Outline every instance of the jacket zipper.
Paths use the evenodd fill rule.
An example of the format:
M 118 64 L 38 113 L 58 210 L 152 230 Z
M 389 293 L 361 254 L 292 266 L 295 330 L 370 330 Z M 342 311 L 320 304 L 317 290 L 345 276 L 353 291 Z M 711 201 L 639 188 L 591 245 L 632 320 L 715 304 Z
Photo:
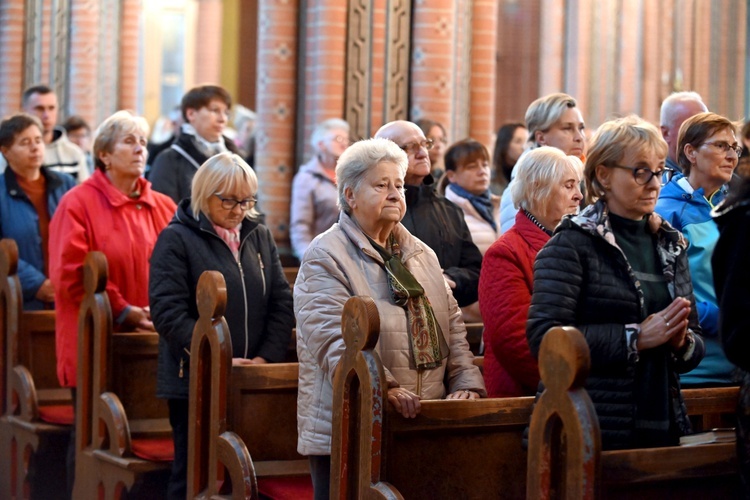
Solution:
M 264 265 L 262 261 L 261 253 L 259 251 L 257 254 L 260 269 L 261 279 L 262 277 L 263 292 L 263 296 L 267 295 L 266 294 L 266 282 L 264 272 Z
M 242 250 L 247 239 L 250 235 L 250 233 L 245 236 L 245 237 L 240 243 L 238 250 L 238 257 L 236 261 L 240 274 L 243 293 L 243 304 L 245 321 L 244 322 L 245 337 L 244 358 L 247 358 L 248 352 L 249 340 L 248 319 L 249 313 L 247 301 L 247 291 L 244 276 L 244 271 L 240 260 L 242 252 Z M 220 237 L 216 234 L 202 228 L 199 229 L 219 239 L 227 248 L 232 253 L 228 244 Z M 261 268 L 261 275 L 263 280 L 264 294 L 265 296 L 265 278 Z

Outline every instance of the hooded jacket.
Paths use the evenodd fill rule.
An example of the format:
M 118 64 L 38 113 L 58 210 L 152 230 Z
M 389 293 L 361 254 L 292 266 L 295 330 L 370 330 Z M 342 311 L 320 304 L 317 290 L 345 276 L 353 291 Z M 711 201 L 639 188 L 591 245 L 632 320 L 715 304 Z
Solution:
M 86 182 L 74 188 L 62 199 L 50 224 L 50 278 L 55 288 L 56 318 L 56 346 L 58 379 L 63 387 L 76 387 L 78 315 L 83 296 L 83 263 L 88 251 L 101 251 L 107 256 L 109 276 L 106 288 L 114 320 L 122 318 L 130 305 L 141 307 L 148 306 L 148 287 L 149 259 L 159 234 L 174 214 L 175 205 L 169 198 L 152 190 L 149 182 L 142 178 L 137 179 L 138 198 L 132 198 L 117 190 L 101 170 L 97 170 Z
M 677 174 L 661 191 L 655 210 L 676 229 L 683 233 L 688 242 L 687 254 L 696 302 L 697 311 L 706 349 L 706 354 L 698 367 L 681 377 L 682 386 L 701 385 L 732 384 L 734 368 L 727 358 L 723 351 L 719 337 L 719 311 L 716 297 L 711 260 L 719 235 L 719 230 L 711 216 L 712 205 L 717 205 L 726 197 L 727 189 L 724 185 L 713 195 L 709 204 L 702 189 L 694 190 L 683 174 Z
M 534 269 L 534 286 L 527 324 L 527 336 L 532 355 L 538 357 L 542 337 L 551 328 L 557 326 L 574 326 L 582 332 L 590 349 L 591 367 L 585 386 L 594 404 L 600 423 L 603 449 L 629 448 L 635 445 L 635 388 L 636 365 L 643 356 L 629 344 L 628 325 L 641 322 L 646 319 L 643 291 L 623 252 L 616 243 L 609 219 L 608 209 L 604 200 L 599 200 L 576 216 L 563 218 L 553 237 L 538 254 Z M 652 349 L 648 357 L 666 356 L 666 380 L 655 378 L 648 381 L 657 387 L 666 387 L 670 395 L 671 423 L 677 433 L 684 434 L 691 430 L 680 389 L 678 373 L 684 373 L 696 367 L 704 355 L 685 249 L 687 244 L 682 235 L 657 215 L 651 214 L 647 225 L 656 238 L 656 250 L 670 297 L 686 297 L 691 301 L 688 335 L 692 342 L 685 353 L 675 354 L 665 347 Z
M 240 231 L 239 258 L 236 260 L 227 244 L 216 232 L 207 216 L 201 212 L 197 221 L 190 207 L 190 198 L 180 203 L 176 215 L 159 237 L 152 256 L 149 290 L 152 317 L 159 337 L 157 396 L 164 398 L 188 399 L 189 352 L 194 326 L 197 321 L 196 288 L 203 271 L 213 270 L 221 272 L 225 279 L 227 291 L 227 304 L 225 316 L 232 340 L 233 358 L 252 358 L 259 356 L 270 362 L 284 361 L 294 325 L 291 289 L 284 275 L 274 240 L 268 228 L 252 220 L 244 219 Z
M 449 355 L 438 368 L 423 371 L 421 375 L 410 367 L 409 343 L 405 309 L 392 303 L 382 259 L 353 220 L 342 212 L 339 222 L 312 242 L 301 265 L 294 288 L 294 307 L 297 320 L 297 349 L 299 361 L 298 416 L 298 452 L 304 455 L 329 455 L 331 450 L 332 403 L 333 397 L 332 378 L 345 347 L 341 331 L 341 314 L 345 303 L 350 297 L 364 295 L 372 297 L 377 306 L 380 319 L 380 334 L 376 349 L 381 358 L 389 387 L 403 387 L 416 393 L 417 379 L 421 376 L 422 388 L 420 396 L 424 399 L 438 399 L 458 390 L 469 389 L 486 396 L 481 374 L 474 364 L 460 310 L 444 279 L 434 252 L 399 224 L 392 231 L 402 251 L 402 261 L 424 289 L 449 348 Z
M 35 208 L 26 194 L 19 185 L 16 174 L 10 167 L 0 177 L 0 237 L 15 239 L 19 251 L 18 274 L 22 289 L 24 310 L 40 310 L 45 305 L 34 297 L 46 279 L 41 236 L 39 228 L 39 219 Z M 75 186 L 75 181 L 71 176 L 41 168 L 41 174 L 46 178 L 46 187 L 47 207 L 51 219 L 63 195 Z

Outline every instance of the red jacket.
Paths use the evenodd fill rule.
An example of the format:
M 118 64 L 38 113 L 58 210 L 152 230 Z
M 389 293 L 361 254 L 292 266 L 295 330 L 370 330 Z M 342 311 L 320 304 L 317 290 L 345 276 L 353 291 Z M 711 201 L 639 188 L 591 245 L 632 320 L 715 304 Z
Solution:
M 479 285 L 479 302 L 484 324 L 483 336 L 485 345 L 484 378 L 489 397 L 511 397 L 535 395 L 540 378 L 537 361 L 531 355 L 526 336 L 526 325 L 533 284 L 533 265 L 537 254 L 550 237 L 519 211 L 516 217 L 514 226 L 506 232 L 492 245 L 484 256 Z
M 76 383 L 78 315 L 83 295 L 83 262 L 88 251 L 102 251 L 108 259 L 109 277 L 107 290 L 114 320 L 118 319 L 130 304 L 139 307 L 148 306 L 148 282 L 149 260 L 158 235 L 174 215 L 176 207 L 171 198 L 152 190 L 149 181 L 138 179 L 139 199 L 132 199 L 118 191 L 101 171 L 97 170 L 89 180 L 71 190 L 64 196 L 50 224 L 50 278 L 55 288 L 57 373 L 62 387 L 74 387 Z

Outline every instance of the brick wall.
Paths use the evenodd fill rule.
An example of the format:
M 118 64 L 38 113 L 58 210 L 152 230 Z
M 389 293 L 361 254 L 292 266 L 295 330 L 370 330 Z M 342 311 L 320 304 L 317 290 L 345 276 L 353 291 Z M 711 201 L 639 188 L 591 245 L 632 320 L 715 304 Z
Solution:
M 0 5 L 0 61 L 3 61 L 0 65 L 0 118 L 4 117 L 15 112 L 20 108 L 23 83 L 24 12 L 24 0 L 1 0 Z

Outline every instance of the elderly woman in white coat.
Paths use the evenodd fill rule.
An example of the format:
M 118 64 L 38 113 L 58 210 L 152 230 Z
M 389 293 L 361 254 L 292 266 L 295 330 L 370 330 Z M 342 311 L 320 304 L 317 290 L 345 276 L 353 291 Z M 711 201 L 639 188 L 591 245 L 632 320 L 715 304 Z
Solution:
M 394 142 L 382 139 L 371 139 L 358 142 L 345 151 L 339 160 L 336 172 L 341 213 L 338 223 L 313 241 L 303 259 L 295 285 L 294 306 L 297 323 L 297 350 L 300 364 L 298 398 L 298 452 L 309 457 L 316 498 L 328 498 L 330 467 L 333 374 L 344 350 L 341 328 L 341 315 L 345 303 L 351 296 L 370 295 L 378 306 L 381 328 L 377 349 L 384 365 L 388 388 L 388 400 L 404 417 L 414 417 L 419 412 L 421 399 L 472 399 L 486 396 L 483 380 L 470 352 L 460 310 L 444 278 L 435 253 L 406 230 L 400 222 L 405 213 L 404 178 L 407 168 L 407 156 Z M 417 336 L 429 338 L 425 344 L 416 342 Z

